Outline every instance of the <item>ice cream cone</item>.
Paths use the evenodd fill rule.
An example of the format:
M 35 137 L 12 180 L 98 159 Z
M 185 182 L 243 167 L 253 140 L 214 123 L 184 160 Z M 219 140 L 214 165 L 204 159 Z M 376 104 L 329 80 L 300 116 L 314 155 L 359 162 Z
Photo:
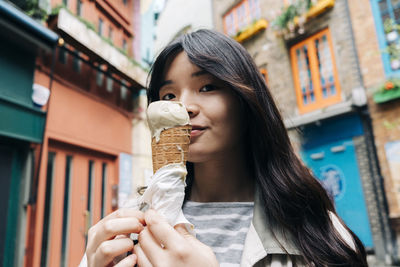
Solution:
M 153 171 L 154 173 L 163 166 L 174 163 L 181 163 L 186 164 L 188 151 L 190 140 L 190 135 L 192 127 L 191 125 L 185 125 L 183 126 L 178 126 L 171 128 L 163 130 L 160 135 L 160 138 L 157 143 L 156 137 L 152 137 L 152 149 Z

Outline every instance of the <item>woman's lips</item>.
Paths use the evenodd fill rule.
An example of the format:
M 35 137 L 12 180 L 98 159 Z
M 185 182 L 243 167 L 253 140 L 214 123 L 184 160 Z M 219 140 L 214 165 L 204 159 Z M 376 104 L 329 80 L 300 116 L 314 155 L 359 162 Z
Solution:
M 193 125 L 192 124 L 191 138 L 191 139 L 196 137 L 202 134 L 206 129 L 206 127 L 199 126 Z

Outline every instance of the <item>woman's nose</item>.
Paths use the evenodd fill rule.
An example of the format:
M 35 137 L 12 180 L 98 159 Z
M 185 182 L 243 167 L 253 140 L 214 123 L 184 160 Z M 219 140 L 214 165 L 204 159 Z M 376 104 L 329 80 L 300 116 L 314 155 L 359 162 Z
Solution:
M 196 101 L 195 97 L 189 94 L 182 94 L 179 100 L 181 102 L 185 105 L 186 108 L 190 118 L 194 117 L 199 113 L 200 109 L 198 104 Z
M 200 112 L 199 106 L 193 103 L 189 104 L 185 104 L 186 108 L 190 118 L 192 118 L 196 116 L 197 114 L 198 116 L 199 110 Z

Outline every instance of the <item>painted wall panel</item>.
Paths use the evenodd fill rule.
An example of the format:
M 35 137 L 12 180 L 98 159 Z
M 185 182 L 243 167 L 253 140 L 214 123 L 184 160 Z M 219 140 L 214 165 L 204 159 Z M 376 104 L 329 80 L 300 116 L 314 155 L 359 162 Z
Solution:
M 373 243 L 367 211 L 358 168 L 354 145 L 352 139 L 344 139 L 344 140 L 328 143 L 319 146 L 312 149 L 304 150 L 302 155 L 303 159 L 307 166 L 311 168 L 316 177 L 320 180 L 323 186 L 334 199 L 335 204 L 338 214 L 345 222 L 350 229 L 359 237 L 366 247 L 373 248 Z

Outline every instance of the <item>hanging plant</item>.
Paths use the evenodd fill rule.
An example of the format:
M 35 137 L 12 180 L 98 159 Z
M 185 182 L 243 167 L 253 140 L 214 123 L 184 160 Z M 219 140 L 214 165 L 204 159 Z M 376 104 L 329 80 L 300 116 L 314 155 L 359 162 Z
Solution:
M 281 12 L 275 19 L 272 24 L 275 31 L 278 36 L 290 37 L 288 38 L 294 37 L 296 29 L 299 34 L 305 34 L 305 24 L 308 19 L 315 17 L 321 14 L 334 7 L 335 3 L 335 0 L 297 0 L 296 2 L 283 8 Z
M 289 32 L 293 34 L 296 26 L 294 21 L 296 17 L 299 17 L 299 23 L 300 28 L 304 30 L 302 26 L 303 26 L 306 20 L 305 14 L 312 6 L 315 1 L 309 0 L 299 0 L 294 3 L 284 7 L 280 15 L 278 15 L 272 23 L 274 29 L 280 34 L 284 34 Z M 301 20 L 301 26 L 300 24 Z

